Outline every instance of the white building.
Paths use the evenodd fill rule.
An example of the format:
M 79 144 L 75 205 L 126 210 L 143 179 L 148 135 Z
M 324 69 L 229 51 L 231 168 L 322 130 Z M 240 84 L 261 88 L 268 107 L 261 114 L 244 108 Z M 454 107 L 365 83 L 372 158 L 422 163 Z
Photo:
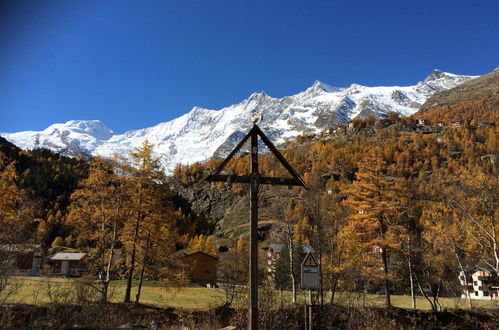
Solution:
M 471 299 L 480 300 L 499 300 L 499 277 L 492 271 L 484 267 L 475 267 L 470 273 L 471 275 L 465 280 L 464 272 L 461 271 L 459 277 L 461 285 L 464 287 L 462 297 L 467 298 L 467 290 L 469 293 Z

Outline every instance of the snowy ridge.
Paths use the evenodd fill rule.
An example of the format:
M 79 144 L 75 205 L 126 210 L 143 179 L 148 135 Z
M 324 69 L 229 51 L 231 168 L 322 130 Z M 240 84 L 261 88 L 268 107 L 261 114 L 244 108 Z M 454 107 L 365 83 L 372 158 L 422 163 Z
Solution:
M 177 163 L 191 164 L 197 161 L 204 161 L 214 156 L 223 156 L 229 152 L 252 125 L 250 119 L 253 114 L 261 113 L 263 118 L 259 125 L 274 142 L 279 145 L 302 134 L 317 133 L 325 129 L 334 128 L 357 117 L 366 117 L 372 114 L 382 118 L 393 110 L 404 116 L 414 114 L 430 96 L 439 91 L 447 90 L 476 77 L 456 75 L 435 70 L 424 80 L 413 86 L 369 87 L 355 84 L 342 88 L 336 87 L 317 81 L 309 88 L 295 95 L 281 98 L 273 98 L 264 92 L 254 93 L 240 103 L 217 110 L 213 110 L 196 107 L 181 117 L 147 128 L 129 131 L 122 134 L 116 134 L 98 120 L 74 120 L 61 124 L 55 124 L 40 132 L 29 131 L 14 133 L 0 133 L 5 138 L 23 149 L 46 148 L 64 154 L 72 156 L 80 154 L 110 157 L 116 154 L 128 155 L 133 149 L 138 148 L 146 139 L 154 145 L 156 154 L 161 157 L 167 173 L 171 173 Z

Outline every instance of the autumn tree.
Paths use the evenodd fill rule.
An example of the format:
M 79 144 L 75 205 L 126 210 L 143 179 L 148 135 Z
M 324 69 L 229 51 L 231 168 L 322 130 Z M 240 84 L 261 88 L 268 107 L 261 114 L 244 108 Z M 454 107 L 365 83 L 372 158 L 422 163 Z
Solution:
M 323 245 L 321 274 L 324 278 L 323 283 L 329 288 L 331 303 L 333 303 L 336 291 L 339 283 L 345 271 L 344 263 L 345 253 L 342 248 L 339 235 L 346 222 L 347 216 L 347 211 L 345 206 L 341 202 L 342 197 L 337 189 L 335 189 L 321 196 L 322 202 L 321 201 L 323 216 L 322 214 L 323 240 L 322 238 Z
M 142 146 L 131 154 L 132 166 L 128 174 L 131 185 L 129 209 L 132 215 L 125 228 L 124 242 L 128 255 L 127 283 L 124 302 L 130 302 L 132 282 L 137 266 L 137 261 L 141 262 L 139 277 L 139 286 L 136 297 L 134 302 L 139 303 L 143 277 L 148 264 L 151 258 L 154 248 L 162 247 L 165 255 L 172 251 L 174 244 L 171 233 L 176 227 L 174 212 L 167 212 L 172 205 L 168 205 L 168 191 L 166 178 L 161 166 L 160 159 L 153 155 L 153 146 L 146 140 Z
M 219 268 L 218 266 L 220 277 L 223 283 L 223 288 L 225 292 L 225 305 L 228 306 L 232 304 L 239 294 L 238 287 L 244 286 L 247 282 L 249 265 L 248 264 L 248 245 L 244 235 L 240 235 L 234 244 L 234 246 L 224 253 L 220 255 Z
M 351 239 L 352 244 L 356 246 L 357 251 L 365 255 L 365 260 L 370 259 L 370 267 L 365 269 L 371 272 L 374 277 L 378 276 L 376 269 L 380 266 L 375 260 L 375 256 L 379 255 L 383 272 L 381 277 L 383 284 L 386 298 L 385 302 L 386 306 L 391 306 L 390 295 L 390 285 L 388 255 L 390 250 L 398 247 L 398 243 L 392 238 L 400 236 L 395 233 L 402 230 L 396 223 L 398 199 L 393 188 L 393 182 L 386 174 L 386 164 L 378 157 L 367 154 L 365 159 L 359 163 L 359 169 L 356 174 L 356 179 L 346 192 L 348 196 L 346 204 L 351 210 L 350 220 L 347 226 L 354 235 Z
M 175 279 L 175 266 L 171 257 L 174 251 L 176 242 L 178 242 L 178 227 L 177 216 L 173 206 L 170 200 L 170 193 L 165 184 L 160 184 L 155 189 L 155 199 L 150 206 L 157 205 L 149 210 L 142 220 L 142 224 L 139 229 L 139 234 L 137 247 L 137 251 L 139 256 L 138 263 L 140 267 L 138 285 L 134 303 L 139 304 L 144 277 L 147 274 L 156 277 Z
M 201 235 L 196 235 L 190 240 L 188 245 L 186 249 L 186 252 L 192 253 L 197 251 L 201 251 L 212 255 L 217 255 L 217 247 L 213 239 L 213 235 L 207 235 L 199 234 Z
M 83 181 L 80 187 L 72 194 L 68 217 L 69 221 L 74 227 L 80 241 L 84 242 L 85 248 L 90 255 L 92 269 L 97 275 L 101 287 L 97 289 L 101 295 L 101 300 L 106 302 L 108 297 L 108 290 L 114 265 L 116 250 L 122 238 L 123 229 L 130 214 L 126 206 L 129 201 L 129 185 L 126 178 L 116 174 L 118 163 L 100 158 L 92 158 L 88 178 Z
M 299 267 L 300 263 L 299 259 L 301 247 L 300 241 L 295 234 L 296 230 L 295 225 L 304 215 L 304 208 L 292 200 L 286 204 L 282 203 L 273 211 L 278 225 L 282 231 L 281 238 L 285 246 L 281 251 L 276 267 L 276 277 L 275 279 L 278 285 L 282 286 L 282 282 L 291 282 L 292 298 L 293 303 L 297 303 L 297 289 L 299 276 Z
M 448 208 L 440 202 L 435 201 L 427 204 L 422 213 L 420 220 L 422 227 L 421 238 L 419 246 L 423 250 L 414 266 L 416 282 L 421 294 L 425 297 L 430 304 L 433 310 L 437 310 L 441 308 L 439 301 L 446 283 L 458 282 L 459 270 L 465 274 L 465 279 L 468 278 L 468 270 L 471 265 L 467 265 L 471 260 L 465 251 L 468 237 L 461 218 L 454 210 Z M 471 307 L 471 297 L 467 294 L 468 305 Z
M 7 285 L 8 276 L 18 245 L 27 243 L 32 232 L 30 226 L 34 220 L 31 212 L 29 203 L 26 202 L 23 190 L 19 188 L 19 177 L 14 162 L 8 162 L 0 151 L 0 227 L 2 228 L 0 232 L 0 296 L 2 296 Z

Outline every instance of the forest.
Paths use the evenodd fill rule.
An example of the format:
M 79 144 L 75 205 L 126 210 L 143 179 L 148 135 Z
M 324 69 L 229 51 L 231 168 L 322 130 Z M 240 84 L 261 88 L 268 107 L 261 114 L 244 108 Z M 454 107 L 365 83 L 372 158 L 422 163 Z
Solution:
M 357 120 L 334 131 L 314 136 L 305 136 L 285 145 L 280 151 L 311 188 L 308 192 L 300 188 L 267 189 L 266 196 L 274 198 L 272 203 L 263 202 L 263 219 L 271 224 L 270 233 L 261 239 L 262 248 L 272 242 L 284 243 L 284 248 L 274 277 L 268 279 L 263 262 L 260 268 L 262 285 L 293 291 L 294 302 L 299 281 L 300 246 L 313 246 L 320 266 L 321 289 L 318 295 L 321 304 L 333 303 L 340 292 L 375 293 L 384 295 L 384 305 L 391 306 L 391 294 L 409 294 L 415 307 L 417 295 L 424 297 L 434 311 L 441 310 L 440 297 L 464 297 L 472 308 L 473 302 L 468 280 L 475 269 L 487 269 L 494 274 L 499 274 L 498 178 L 497 159 L 499 152 L 497 122 L 485 122 L 465 115 L 461 118 L 425 115 L 426 124 L 413 117 L 400 117 L 393 112 L 387 119 L 366 118 Z M 222 160 L 212 159 L 203 164 L 178 165 L 172 177 L 166 176 L 153 152 L 154 146 L 146 142 L 126 159 L 70 158 L 42 149 L 23 151 L 0 137 L 0 245 L 38 244 L 46 255 L 58 246 L 86 252 L 89 256 L 92 285 L 103 302 L 107 301 L 110 281 L 122 278 L 126 283 L 124 302 L 139 302 L 144 279 L 154 278 L 185 286 L 186 276 L 173 257 L 180 251 L 202 251 L 219 256 L 219 279 L 236 286 L 246 284 L 247 264 L 245 260 L 247 233 L 243 231 L 230 239 L 216 232 L 218 218 L 209 213 L 195 212 L 178 203 L 178 189 L 217 189 L 229 192 L 233 203 L 243 201 L 241 208 L 246 208 L 247 187 L 236 184 L 218 184 L 214 187 L 199 181 Z M 285 169 L 267 153 L 260 158 L 260 174 L 277 177 L 286 175 Z M 228 164 L 228 173 L 241 174 L 248 172 L 249 155 L 242 153 Z M 0 293 L 8 285 L 8 255 L 2 252 Z M 241 221 L 246 221 L 248 213 L 240 212 Z M 132 285 L 137 294 L 132 297 Z
M 279 234 L 272 237 L 285 245 L 288 251 L 298 250 L 298 246 L 309 244 L 316 250 L 321 265 L 323 297 L 328 290 L 330 302 L 334 302 L 335 291 L 383 293 L 386 297 L 385 304 L 390 306 L 390 292 L 411 294 L 415 303 L 415 295 L 423 295 L 435 311 L 440 309 L 439 296 L 460 296 L 464 291 L 459 279 L 462 271 L 469 280 L 472 271 L 479 267 L 488 269 L 494 273 L 499 271 L 499 251 L 497 236 L 498 171 L 495 156 L 498 152 L 496 125 L 483 125 L 475 121 L 464 121 L 453 127 L 454 117 L 445 127 L 430 123 L 422 125 L 413 118 L 400 118 L 394 114 L 385 120 L 371 118 L 355 120 L 349 128 L 344 128 L 327 137 L 304 137 L 286 146 L 282 152 L 311 188 L 308 192 L 298 188 L 278 192 L 284 198 L 273 204 L 267 218 L 272 220 Z M 192 185 L 203 177 L 206 171 L 215 169 L 219 161 L 212 160 L 203 165 L 178 166 L 174 174 L 186 185 Z M 281 282 L 275 284 L 289 288 L 297 288 L 300 259 L 296 260 L 284 253 L 285 276 L 276 276 Z M 286 171 L 269 155 L 261 157 L 261 172 L 267 176 L 284 176 Z M 228 163 L 229 172 L 241 174 L 248 171 L 249 155 L 244 155 Z M 230 191 L 243 197 L 248 193 L 243 185 L 232 184 Z M 224 183 L 218 185 L 219 189 L 230 189 Z M 472 305 L 470 294 L 467 290 L 468 305 Z

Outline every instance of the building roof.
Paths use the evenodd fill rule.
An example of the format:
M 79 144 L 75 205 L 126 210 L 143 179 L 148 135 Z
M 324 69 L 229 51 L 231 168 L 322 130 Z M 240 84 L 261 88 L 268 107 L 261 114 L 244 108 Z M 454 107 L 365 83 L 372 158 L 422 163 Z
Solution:
M 61 252 L 54 255 L 54 256 L 49 259 L 53 260 L 80 260 L 87 254 L 85 253 L 65 253 Z
M 0 247 L 0 251 L 9 252 L 33 252 L 36 250 L 40 249 L 40 245 L 36 244 L 1 244 Z

